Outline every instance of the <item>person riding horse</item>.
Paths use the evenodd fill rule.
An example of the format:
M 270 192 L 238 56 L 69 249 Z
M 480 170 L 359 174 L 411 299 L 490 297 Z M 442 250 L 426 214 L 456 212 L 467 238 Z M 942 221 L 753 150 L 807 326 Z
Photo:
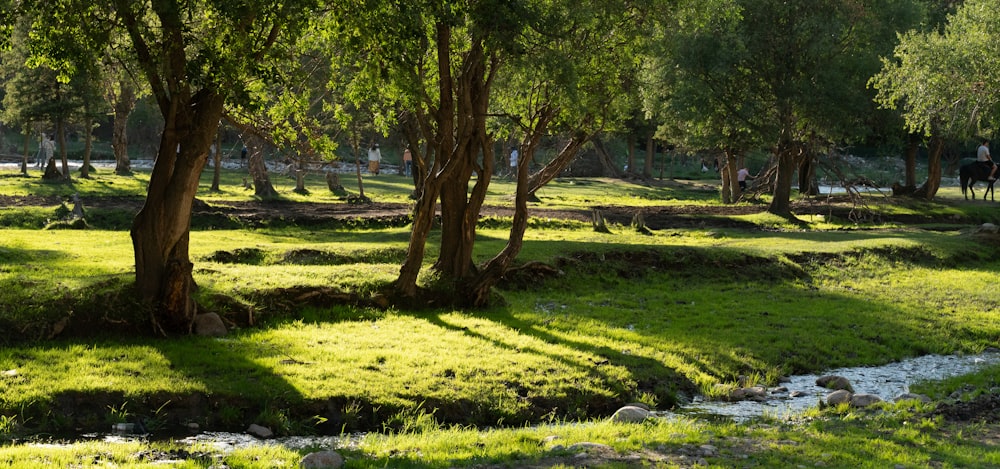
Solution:
M 977 150 L 977 161 L 985 167 L 989 169 L 989 175 L 986 182 L 995 182 L 996 180 L 997 165 L 993 161 L 989 149 L 989 140 L 984 138 L 981 142 L 981 144 Z
M 989 139 L 983 139 L 981 144 L 977 151 L 977 161 L 960 166 L 959 173 L 960 184 L 963 195 L 968 200 L 967 190 L 972 193 L 972 198 L 975 199 L 975 194 L 973 188 L 976 181 L 984 181 L 988 184 L 983 198 L 985 200 L 987 196 L 993 197 L 993 190 L 996 179 L 997 165 L 992 161 L 989 149 Z

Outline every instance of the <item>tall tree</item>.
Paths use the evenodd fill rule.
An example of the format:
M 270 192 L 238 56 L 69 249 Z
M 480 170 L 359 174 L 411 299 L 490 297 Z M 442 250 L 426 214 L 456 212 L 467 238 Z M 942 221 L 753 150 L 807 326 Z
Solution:
M 902 109 L 907 129 L 918 134 L 930 137 L 930 155 L 928 180 L 917 193 L 929 199 L 935 196 L 940 184 L 942 170 L 941 157 L 944 139 L 966 139 L 975 135 L 993 133 L 1000 125 L 1000 57 L 1000 44 L 992 27 L 1000 18 L 1000 0 L 967 0 L 954 14 L 950 15 L 943 30 L 919 31 L 914 30 L 902 35 L 892 57 L 883 60 L 883 69 L 870 82 L 878 92 L 877 99 L 882 106 Z
M 409 249 L 395 286 L 400 296 L 417 296 L 417 278 L 424 261 L 427 238 L 433 224 L 436 207 L 440 201 L 442 248 L 433 266 L 437 279 L 458 303 L 476 305 L 486 301 L 489 284 L 496 281 L 518 247 L 511 244 L 492 269 L 480 269 L 472 259 L 478 218 L 495 166 L 494 144 L 496 136 L 490 123 L 497 112 L 493 100 L 498 81 L 517 68 L 511 66 L 531 52 L 535 43 L 550 43 L 569 34 L 593 33 L 587 42 L 576 46 L 585 48 L 608 39 L 593 29 L 598 21 L 560 22 L 572 8 L 601 13 L 601 5 L 617 5 L 621 2 L 514 1 L 504 0 L 391 3 L 375 0 L 361 0 L 342 10 L 332 22 L 332 31 L 338 36 L 344 60 L 367 67 L 355 83 L 368 90 L 357 94 L 393 99 L 404 111 L 411 145 L 421 140 L 427 147 L 414 150 L 414 161 L 421 174 Z M 525 206 L 517 202 L 516 227 L 527 217 Z M 551 101 L 530 110 L 553 113 Z M 551 117 L 533 120 L 533 127 L 542 130 Z M 527 164 L 518 164 L 519 180 L 526 180 Z M 530 85 L 525 94 L 546 92 L 544 88 Z M 526 194 L 526 185 L 519 184 L 518 198 Z M 544 75 L 557 69 L 539 70 Z
M 70 179 L 66 147 L 66 134 L 69 125 L 75 121 L 85 122 L 98 112 L 99 96 L 94 92 L 96 85 L 94 78 L 97 69 L 88 65 L 74 67 L 60 67 L 58 63 L 33 57 L 31 51 L 32 22 L 35 16 L 17 18 L 18 25 L 11 40 L 13 46 L 5 54 L 3 63 L 8 77 L 5 88 L 4 107 L 8 120 L 26 125 L 37 122 L 54 131 L 49 134 L 57 139 L 63 179 Z M 67 46 L 77 56 L 82 55 L 79 48 Z
M 34 55 L 54 62 L 73 64 L 65 44 L 81 44 L 93 51 L 104 51 L 112 31 L 120 31 L 130 42 L 128 53 L 134 58 L 165 121 L 145 203 L 134 220 L 131 231 L 136 263 L 136 285 L 141 299 L 150 306 L 154 327 L 165 333 L 189 333 L 196 309 L 192 296 L 194 283 L 189 255 L 189 235 L 192 204 L 225 104 L 234 97 L 232 92 L 254 81 L 270 79 L 284 57 L 282 46 L 296 39 L 317 6 L 315 0 L 238 2 L 227 0 L 155 0 L 147 3 L 124 0 L 85 1 L 81 0 L 26 0 L 19 3 L 19 9 L 44 14 L 34 15 L 38 41 L 33 42 Z
M 668 85 L 661 113 L 680 118 L 675 137 L 690 132 L 717 148 L 728 149 L 726 155 L 738 155 L 740 151 L 762 145 L 772 151 L 778 164 L 769 212 L 792 218 L 790 201 L 794 174 L 819 141 L 828 144 L 858 138 L 869 131 L 862 117 L 872 112 L 871 95 L 865 90 L 865 82 L 877 69 L 879 49 L 891 44 L 885 36 L 914 21 L 913 6 L 909 0 L 797 2 L 774 0 L 734 0 L 691 5 L 690 9 L 682 10 L 685 23 L 666 22 L 663 31 L 667 61 L 655 69 L 654 78 Z M 736 168 L 731 166 L 725 177 L 734 179 Z
M 104 97 L 111 109 L 113 117 L 111 143 L 116 163 L 115 174 L 122 175 L 131 175 L 131 160 L 128 153 L 128 135 L 127 131 L 128 121 L 139 99 L 146 95 L 147 91 L 137 79 L 139 72 L 134 62 L 135 58 L 129 54 L 126 48 L 128 43 L 120 31 L 115 31 L 119 36 L 113 36 L 103 56 L 102 67 L 103 72 L 101 81 Z

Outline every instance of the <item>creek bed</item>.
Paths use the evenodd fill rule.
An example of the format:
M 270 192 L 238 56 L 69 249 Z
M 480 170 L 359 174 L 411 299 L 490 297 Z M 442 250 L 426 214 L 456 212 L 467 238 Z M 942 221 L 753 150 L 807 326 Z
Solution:
M 921 381 L 936 381 L 975 372 L 985 366 L 1000 363 L 1000 351 L 990 351 L 975 355 L 928 355 L 904 360 L 880 366 L 841 368 L 815 375 L 799 375 L 790 377 L 789 381 L 781 384 L 789 392 L 772 394 L 764 401 L 741 401 L 733 402 L 709 401 L 700 397 L 676 412 L 679 414 L 712 418 L 728 418 L 739 423 L 763 416 L 780 417 L 799 413 L 817 405 L 831 391 L 816 385 L 816 379 L 825 375 L 842 376 L 849 379 L 855 392 L 877 395 L 884 400 L 891 401 L 898 396 L 909 392 L 909 385 Z

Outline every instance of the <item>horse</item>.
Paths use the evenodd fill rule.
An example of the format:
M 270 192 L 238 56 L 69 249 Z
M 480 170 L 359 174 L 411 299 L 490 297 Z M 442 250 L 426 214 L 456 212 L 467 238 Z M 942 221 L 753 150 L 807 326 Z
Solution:
M 966 193 L 966 189 L 971 192 L 973 200 L 975 199 L 975 194 L 972 186 L 978 181 L 983 181 L 988 184 L 982 200 L 986 200 L 987 193 L 989 194 L 992 201 L 996 201 L 993 197 L 993 193 L 995 181 L 989 181 L 990 169 L 985 165 L 977 161 L 961 165 L 959 172 L 960 184 L 963 195 L 967 201 L 969 196 Z

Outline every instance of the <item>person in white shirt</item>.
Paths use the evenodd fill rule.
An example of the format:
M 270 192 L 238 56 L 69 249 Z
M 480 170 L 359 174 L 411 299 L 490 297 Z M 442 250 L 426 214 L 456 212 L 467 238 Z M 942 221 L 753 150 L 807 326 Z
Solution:
M 368 151 L 368 169 L 370 173 L 374 175 L 378 175 L 379 171 L 381 155 L 378 143 L 374 143 Z
M 992 182 L 996 181 L 997 166 L 993 161 L 989 149 L 989 139 L 983 139 L 977 151 L 977 161 L 984 165 L 984 167 L 989 168 L 990 172 L 988 178 L 988 182 Z
M 741 191 L 745 191 L 747 187 L 746 179 L 754 179 L 749 176 L 749 171 L 745 168 L 740 168 L 737 173 L 737 178 L 739 186 Z

